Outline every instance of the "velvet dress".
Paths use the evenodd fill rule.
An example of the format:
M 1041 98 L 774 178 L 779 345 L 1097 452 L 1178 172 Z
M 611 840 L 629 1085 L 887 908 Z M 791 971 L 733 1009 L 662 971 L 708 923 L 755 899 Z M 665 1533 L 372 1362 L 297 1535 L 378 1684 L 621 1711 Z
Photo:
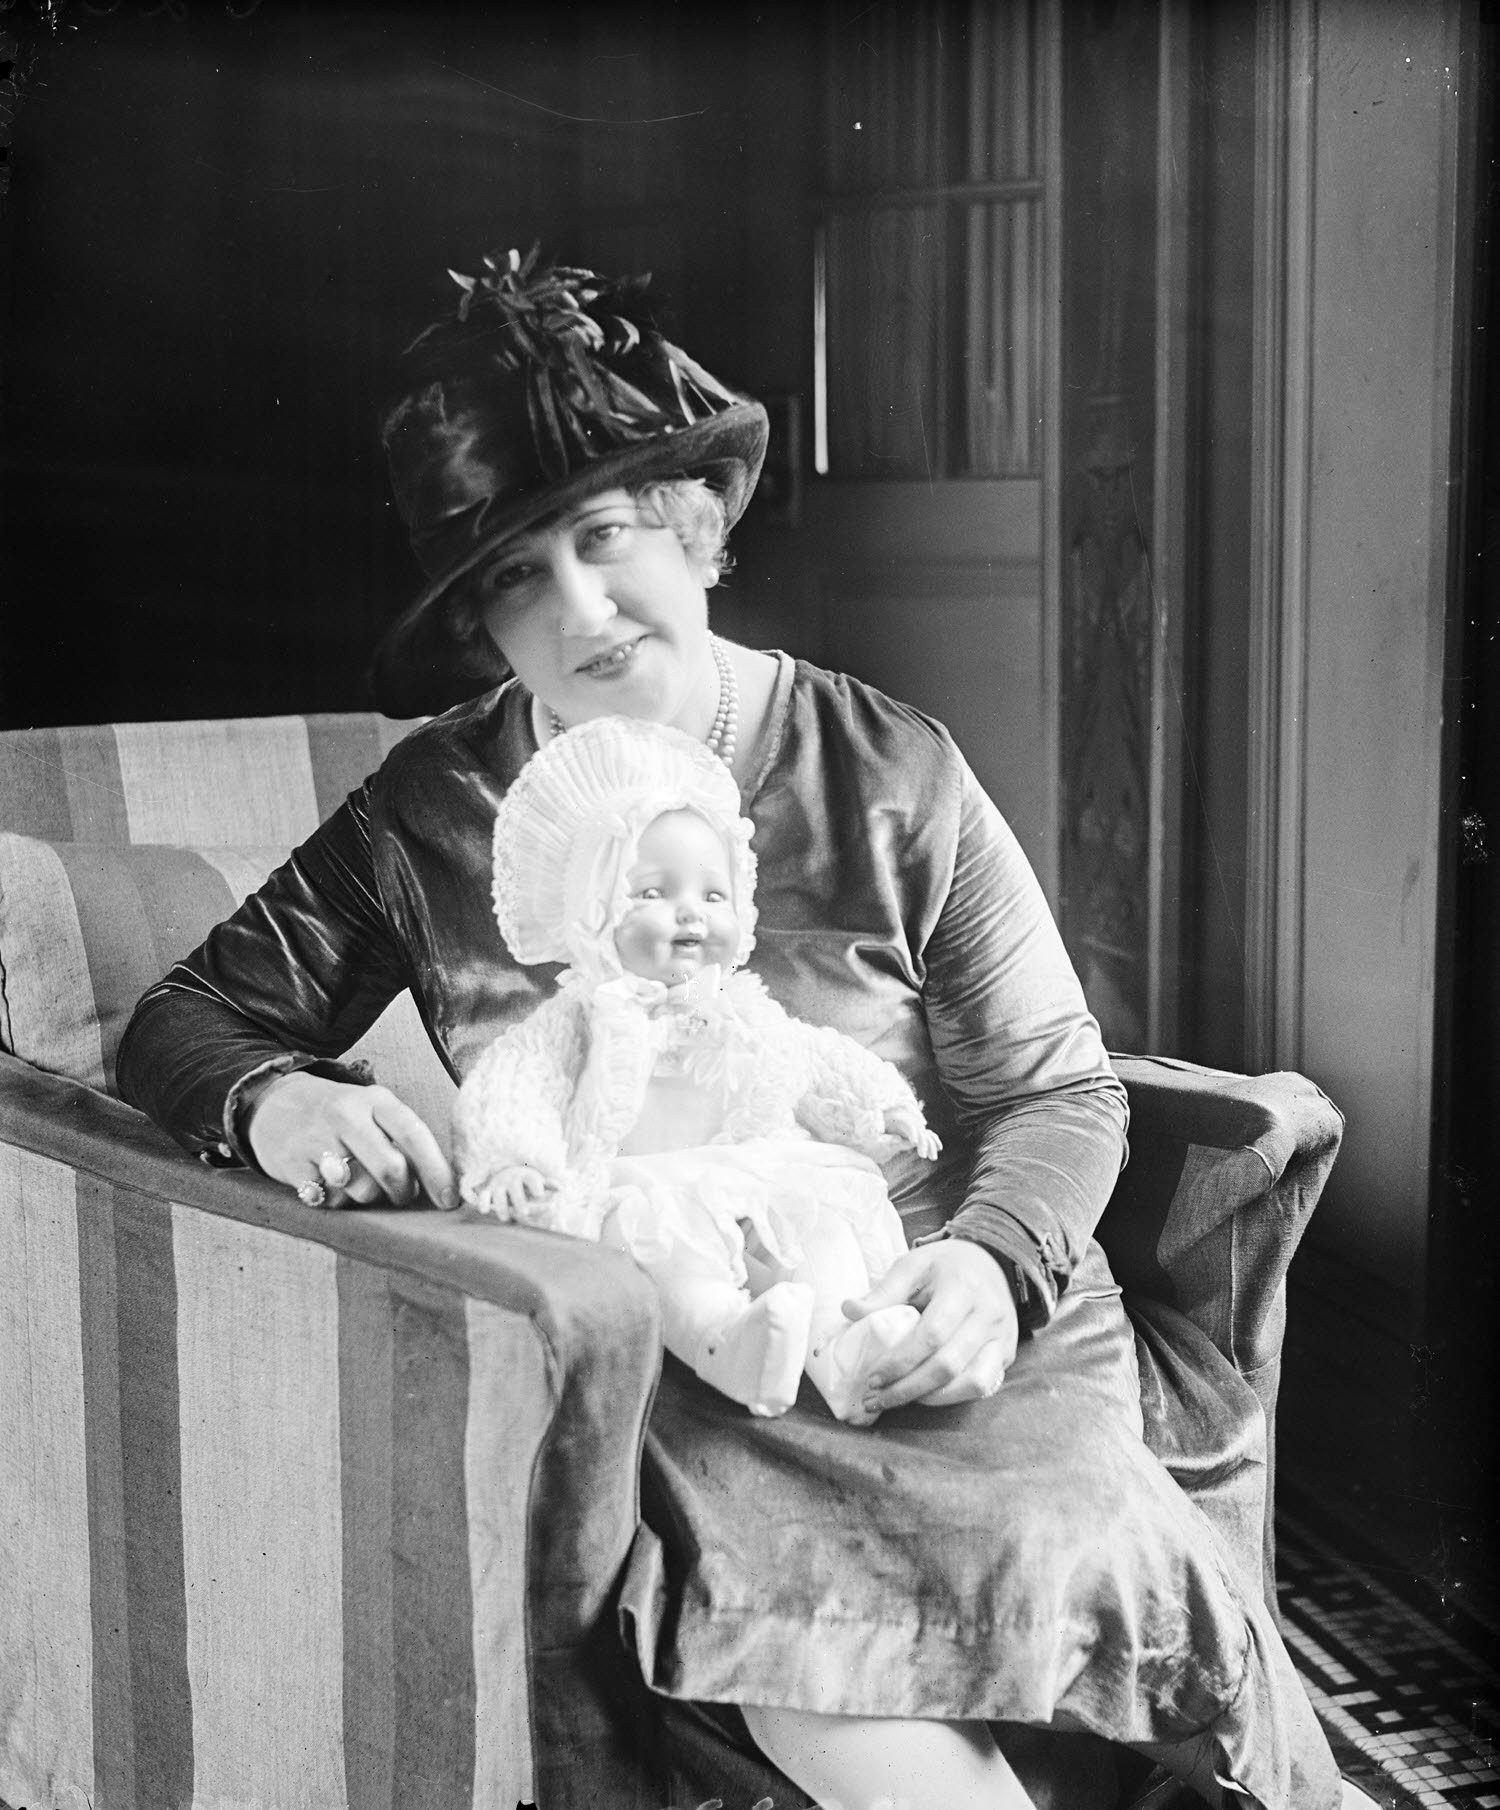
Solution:
M 1340 1801 L 1336 1767 L 1247 1564 L 1239 1562 L 1150 1451 L 1143 1429 L 1135 1337 L 1094 1232 L 1123 1160 L 1126 1104 L 1038 886 L 1015 840 L 941 726 L 859 683 L 783 657 L 772 712 L 741 797 L 759 862 L 756 973 L 790 1014 L 843 1031 L 902 1070 L 944 1144 L 936 1165 L 904 1152 L 884 1167 L 909 1240 L 960 1235 L 990 1248 L 1013 1282 L 1025 1332 L 997 1395 L 959 1407 L 894 1409 L 869 1430 L 835 1422 L 809 1384 L 784 1418 L 756 1419 L 667 1358 L 642 1459 L 643 1521 L 623 1585 L 622 1627 L 651 1689 L 690 1702 L 775 1705 L 854 1715 L 974 1718 L 1088 1730 L 1164 1760 L 1212 1801 L 1329 1810 Z M 528 693 L 512 682 L 419 728 L 247 904 L 144 998 L 119 1050 L 120 1088 L 195 1152 L 227 1144 L 244 1160 L 237 1106 L 259 1076 L 329 1064 L 409 985 L 440 1053 L 461 1079 L 497 1033 L 555 991 L 556 967 L 518 968 L 504 947 L 490 910 L 491 833 L 497 801 L 535 748 Z

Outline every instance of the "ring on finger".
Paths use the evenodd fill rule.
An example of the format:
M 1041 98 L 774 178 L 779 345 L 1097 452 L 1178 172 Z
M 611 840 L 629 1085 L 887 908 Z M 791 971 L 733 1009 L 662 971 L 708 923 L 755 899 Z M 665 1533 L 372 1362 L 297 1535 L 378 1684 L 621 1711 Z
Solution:
M 327 1204 L 327 1191 L 322 1182 L 316 1179 L 310 1179 L 297 1187 L 296 1192 L 300 1201 L 309 1208 L 321 1208 Z
M 322 1181 L 330 1190 L 341 1190 L 348 1187 L 352 1174 L 352 1167 L 348 1154 L 341 1150 L 331 1150 L 323 1153 L 318 1159 L 317 1170 Z

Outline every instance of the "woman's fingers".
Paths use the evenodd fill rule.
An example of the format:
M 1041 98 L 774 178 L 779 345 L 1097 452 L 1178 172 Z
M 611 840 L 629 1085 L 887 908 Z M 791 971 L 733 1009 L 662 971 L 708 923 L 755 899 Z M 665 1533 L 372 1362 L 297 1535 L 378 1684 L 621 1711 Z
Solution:
M 977 1315 L 967 1315 L 958 1327 L 945 1336 L 940 1324 L 933 1324 L 930 1307 L 910 1337 L 924 1355 L 916 1356 L 901 1345 L 893 1349 L 868 1381 L 865 1401 L 866 1411 L 877 1412 L 914 1402 L 933 1402 L 940 1397 L 944 1403 L 975 1398 L 984 1389 L 971 1370 L 981 1350 L 991 1341 L 990 1330 Z
M 924 1248 L 903 1254 L 865 1295 L 842 1303 L 846 1318 L 857 1320 L 880 1308 L 900 1304 L 925 1305 L 931 1267 Z
M 863 1299 L 846 1304 L 845 1312 L 855 1319 L 879 1306 L 906 1301 L 922 1310 L 918 1326 L 881 1361 L 869 1382 L 864 1406 L 873 1414 L 914 1401 L 943 1406 L 993 1393 L 1015 1353 L 1018 1331 L 1014 1301 L 1002 1271 L 988 1251 L 973 1242 L 955 1239 L 941 1241 L 906 1254 Z
M 313 1184 L 322 1189 L 326 1205 L 368 1205 L 384 1199 L 398 1205 L 410 1204 L 422 1190 L 437 1204 L 451 1207 L 457 1200 L 452 1171 L 435 1137 L 420 1116 L 385 1087 L 349 1085 L 299 1071 L 282 1077 L 265 1090 L 256 1104 L 247 1133 L 253 1151 L 264 1172 L 302 1191 Z M 340 1154 L 350 1162 L 349 1181 L 338 1190 L 327 1183 Z
M 372 1205 L 383 1198 L 379 1183 L 358 1163 L 352 1165 L 351 1180 L 343 1191 L 343 1200 L 331 1200 L 330 1205 L 348 1204 L 358 1206 Z
M 410 1205 L 422 1191 L 434 1204 L 447 1205 L 455 1198 L 453 1173 L 432 1132 L 417 1113 L 387 1089 L 377 1086 L 349 1090 L 365 1098 L 340 1101 L 340 1108 L 349 1122 L 342 1141 L 378 1191 L 373 1198 L 383 1197 L 397 1205 Z
M 939 1385 L 919 1398 L 925 1406 L 941 1407 L 990 1396 L 999 1390 L 1014 1352 L 1007 1358 L 1003 1341 L 992 1339 L 984 1343 L 954 1379 L 946 1385 Z

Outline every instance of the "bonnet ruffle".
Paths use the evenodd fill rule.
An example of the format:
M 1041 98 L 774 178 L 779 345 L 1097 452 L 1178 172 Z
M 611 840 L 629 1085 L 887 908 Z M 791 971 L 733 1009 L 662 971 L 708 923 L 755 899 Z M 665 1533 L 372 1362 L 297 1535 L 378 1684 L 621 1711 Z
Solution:
M 493 902 L 499 930 L 512 954 L 523 965 L 563 961 L 592 988 L 619 977 L 623 971 L 614 947 L 614 932 L 628 910 L 627 880 L 643 832 L 663 812 L 692 809 L 721 835 L 728 855 L 741 934 L 733 965 L 744 965 L 754 945 L 755 858 L 749 844 L 754 827 L 741 815 L 738 787 L 725 765 L 700 742 L 667 726 L 614 717 L 588 720 L 550 742 L 527 762 L 497 809 L 493 842 Z

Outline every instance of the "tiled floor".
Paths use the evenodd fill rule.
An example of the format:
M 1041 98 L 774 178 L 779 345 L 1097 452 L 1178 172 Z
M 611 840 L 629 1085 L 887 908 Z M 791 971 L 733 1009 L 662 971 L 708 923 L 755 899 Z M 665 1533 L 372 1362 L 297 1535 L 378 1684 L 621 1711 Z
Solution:
M 1278 1517 L 1281 1606 L 1288 1645 L 1335 1745 L 1343 1770 L 1384 1806 L 1410 1810 L 1500 1810 L 1500 1635 L 1485 1611 L 1441 1602 L 1419 1582 L 1352 1562 L 1294 1517 Z

